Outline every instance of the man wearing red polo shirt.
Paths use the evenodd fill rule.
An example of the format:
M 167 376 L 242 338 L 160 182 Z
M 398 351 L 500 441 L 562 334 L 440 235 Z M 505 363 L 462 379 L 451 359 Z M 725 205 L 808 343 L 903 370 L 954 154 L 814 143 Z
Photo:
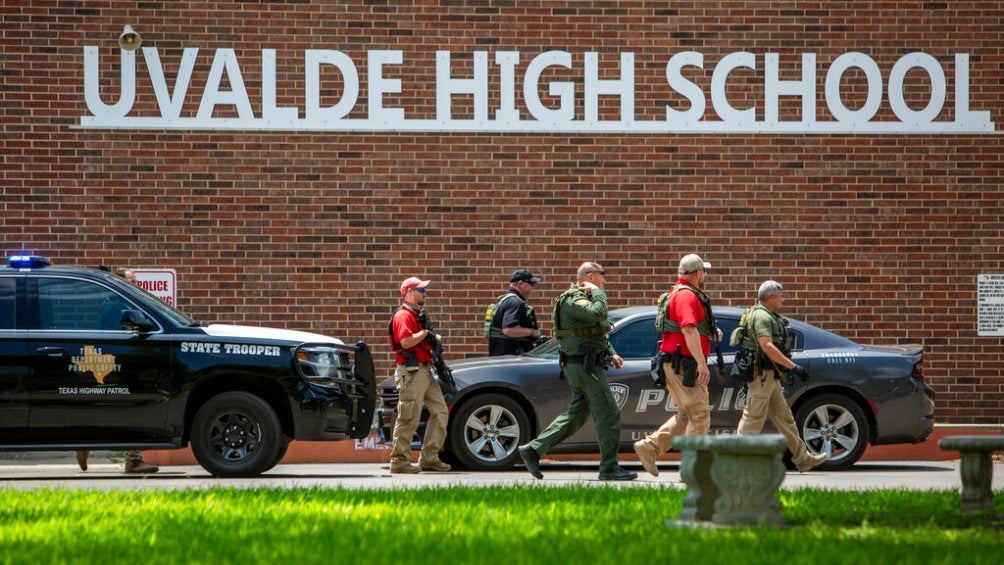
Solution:
M 395 383 L 399 392 L 396 421 L 393 433 L 393 447 L 390 460 L 390 473 L 395 474 L 413 474 L 422 471 L 450 471 L 450 466 L 439 459 L 439 453 L 445 442 L 448 413 L 446 403 L 438 383 L 433 378 L 430 366 L 433 360 L 432 347 L 427 338 L 438 339 L 424 324 L 424 305 L 426 288 L 431 281 L 410 277 L 401 283 L 402 305 L 394 314 L 390 323 L 390 341 L 396 357 Z M 418 466 L 410 463 L 412 438 L 419 424 L 423 404 L 427 407 L 429 414 Z
M 709 393 L 710 372 L 707 361 L 710 354 L 710 338 L 714 328 L 709 317 L 710 301 L 704 291 L 706 271 L 712 267 L 695 254 L 682 257 L 678 267 L 679 279 L 670 292 L 666 315 L 671 330 L 663 331 L 660 351 L 672 356 L 678 349 L 680 357 L 679 372 L 675 371 L 671 362 L 664 363 L 667 390 L 679 411 L 655 432 L 634 444 L 634 449 L 646 471 L 658 477 L 657 458 L 670 448 L 673 436 L 706 434 L 710 427 Z

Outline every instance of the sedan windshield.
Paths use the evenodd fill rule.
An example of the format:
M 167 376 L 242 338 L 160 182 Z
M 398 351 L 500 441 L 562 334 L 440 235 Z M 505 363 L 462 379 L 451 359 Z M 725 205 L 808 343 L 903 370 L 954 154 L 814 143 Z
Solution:
M 558 359 L 559 353 L 559 340 L 552 337 L 535 348 L 526 354 L 528 356 L 543 359 Z M 619 316 L 611 316 L 608 321 L 612 326 L 616 326 L 617 322 L 623 319 Z M 652 325 L 651 319 L 647 322 Z

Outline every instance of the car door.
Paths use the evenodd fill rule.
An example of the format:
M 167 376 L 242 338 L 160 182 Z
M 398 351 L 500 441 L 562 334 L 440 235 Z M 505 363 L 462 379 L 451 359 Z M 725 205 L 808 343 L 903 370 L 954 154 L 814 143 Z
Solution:
M 654 386 L 649 371 L 651 359 L 656 353 L 659 334 L 656 330 L 653 317 L 644 317 L 620 325 L 608 336 L 616 352 L 625 360 L 625 366 L 618 370 L 611 368 L 607 369 L 607 375 L 614 398 L 620 410 L 621 420 L 621 444 L 628 442 L 634 436 L 652 431 L 651 422 L 660 419 L 659 424 L 669 417 L 666 411 L 668 395 Z M 586 425 L 564 443 L 571 444 L 595 444 L 597 440 L 594 425 Z
M 68 442 L 141 442 L 163 437 L 170 376 L 170 342 L 161 331 L 139 334 L 122 329 L 120 322 L 123 309 L 142 309 L 129 298 L 111 287 L 81 278 L 39 275 L 28 279 L 28 293 L 34 296 L 34 319 L 29 334 L 30 373 L 28 383 L 30 398 L 29 422 L 32 440 L 37 443 Z
M 624 367 L 619 370 L 609 369 L 608 376 L 611 388 L 620 408 L 621 422 L 621 444 L 632 443 L 656 429 L 671 416 L 675 410 L 665 389 L 656 387 L 651 376 L 651 360 L 657 353 L 661 336 L 654 324 L 654 317 L 645 317 L 619 327 L 617 331 L 610 335 L 610 342 L 624 361 Z
M 655 327 L 653 317 L 645 317 L 622 326 L 610 336 L 610 341 L 625 360 L 625 366 L 621 370 L 608 372 L 612 390 L 621 407 L 621 445 L 634 442 L 655 431 L 678 411 L 667 390 L 654 385 L 650 373 L 652 357 L 657 353 L 661 335 Z M 708 387 L 712 430 L 723 432 L 735 432 L 744 405 L 744 399 L 739 396 L 740 386 L 726 378 L 734 356 L 735 348 L 728 345 L 728 338 L 739 323 L 737 317 L 719 316 L 716 321 L 723 334 L 721 346 L 723 355 L 723 370 L 719 371 L 716 354 L 713 349 L 709 361 L 711 377 Z
M 27 333 L 19 321 L 24 319 L 23 309 L 19 309 L 18 292 L 18 285 L 24 286 L 24 276 L 20 275 L 0 276 L 0 444 L 9 443 L 15 444 L 27 438 L 28 420 L 28 393 L 26 387 L 26 378 L 28 374 L 27 352 L 28 348 Z

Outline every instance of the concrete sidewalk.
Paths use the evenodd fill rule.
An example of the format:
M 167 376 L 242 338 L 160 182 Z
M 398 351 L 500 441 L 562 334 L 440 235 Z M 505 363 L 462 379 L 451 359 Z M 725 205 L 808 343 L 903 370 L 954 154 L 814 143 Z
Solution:
M 391 475 L 386 463 L 308 464 L 282 464 L 257 479 L 214 479 L 200 467 L 189 465 L 167 466 L 153 475 L 125 475 L 120 462 L 100 462 L 95 460 L 87 472 L 81 472 L 72 459 L 58 462 L 25 459 L 0 465 L 0 488 L 28 489 L 41 488 L 72 488 L 107 490 L 196 489 L 220 486 L 242 488 L 267 487 L 289 488 L 318 486 L 374 489 L 461 485 L 472 486 L 530 485 L 546 487 L 573 484 L 630 488 L 648 488 L 659 486 L 680 489 L 686 488 L 679 478 L 679 462 L 659 462 L 660 477 L 653 477 L 644 472 L 637 463 L 625 462 L 625 466 L 639 472 L 639 480 L 625 482 L 598 481 L 597 462 L 565 462 L 546 460 L 542 462 L 543 480 L 535 480 L 521 466 L 511 471 L 493 473 L 458 471 L 412 475 Z M 898 461 L 894 462 L 860 462 L 848 471 L 816 471 L 805 473 L 789 471 L 785 476 L 781 489 L 816 488 L 845 491 L 884 489 L 961 491 L 961 482 L 958 461 Z M 992 488 L 1004 491 L 1004 463 L 995 463 Z

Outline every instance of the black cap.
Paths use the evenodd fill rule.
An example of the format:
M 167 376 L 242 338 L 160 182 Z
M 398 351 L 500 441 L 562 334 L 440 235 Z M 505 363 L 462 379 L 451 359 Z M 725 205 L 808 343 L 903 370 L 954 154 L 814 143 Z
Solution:
M 525 269 L 516 269 L 512 274 L 510 279 L 510 283 L 514 283 L 520 281 L 526 281 L 532 285 L 539 283 L 541 279 L 534 277 L 530 270 Z

